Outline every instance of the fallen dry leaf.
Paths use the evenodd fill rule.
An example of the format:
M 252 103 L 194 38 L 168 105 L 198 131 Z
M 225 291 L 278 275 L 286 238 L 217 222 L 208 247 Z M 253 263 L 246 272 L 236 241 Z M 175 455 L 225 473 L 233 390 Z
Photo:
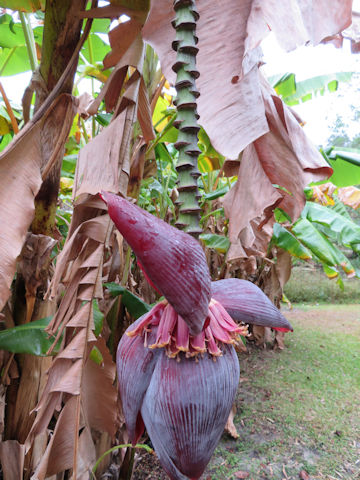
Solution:
M 235 439 L 239 438 L 239 435 L 237 431 L 236 427 L 234 423 L 234 419 L 236 412 L 236 407 L 234 403 L 230 412 L 227 422 L 225 426 L 225 430 L 231 437 Z
M 247 479 L 250 475 L 250 473 L 246 471 L 238 470 L 240 471 L 235 472 L 234 474 L 235 478 L 240 479 Z
M 310 480 L 310 476 L 305 470 L 301 470 L 299 474 L 299 478 L 302 480 Z

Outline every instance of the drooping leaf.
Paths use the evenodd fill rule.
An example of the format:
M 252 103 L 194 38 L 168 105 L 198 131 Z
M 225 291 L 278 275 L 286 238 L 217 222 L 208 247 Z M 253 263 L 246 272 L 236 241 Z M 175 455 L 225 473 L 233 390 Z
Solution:
M 326 90 L 330 92 L 336 91 L 340 82 L 349 82 L 355 72 L 335 72 L 335 73 L 313 77 L 302 81 L 296 82 L 295 75 L 293 74 L 287 74 L 275 83 L 274 88 L 275 90 L 285 103 L 289 105 L 294 105 L 311 99 L 318 94 L 323 95 Z M 269 79 L 269 80 L 271 84 L 271 79 Z
M 360 155 L 359 150 L 352 151 L 333 149 L 327 154 L 327 159 L 331 165 L 334 171 L 333 175 L 329 179 L 330 182 L 339 187 L 353 186 L 354 185 L 360 184 Z
M 307 260 L 312 258 L 311 251 L 303 245 L 301 243 L 294 235 L 281 225 L 275 222 L 273 229 L 273 238 L 274 244 L 288 252 L 292 255 L 303 260 Z
M 119 415 L 115 406 L 117 401 L 117 390 L 114 384 L 115 376 L 115 364 L 104 339 L 100 337 L 97 341 L 94 346 L 98 353 L 97 357 L 101 357 L 101 362 L 94 362 L 91 358 L 87 359 L 84 370 L 83 385 L 83 398 L 82 402 L 83 408 L 83 412 L 90 427 L 98 431 L 107 431 L 111 436 L 115 434 L 118 426 L 118 421 Z
M 336 278 L 339 274 L 338 269 L 335 267 L 329 266 L 325 264 L 322 264 L 324 272 L 330 280 L 331 279 Z
M 20 253 L 30 224 L 34 214 L 34 199 L 42 184 L 41 170 L 44 160 L 41 145 L 41 132 L 47 122 L 62 122 L 67 129 L 62 128 L 62 137 L 56 140 L 65 142 L 75 111 L 72 97 L 62 94 L 49 108 L 46 116 L 35 123 L 29 122 L 0 155 L 0 216 L 2 220 L 2 233 L 0 237 L 0 311 L 9 296 L 9 289 L 15 272 L 16 260 Z M 50 158 L 52 152 L 47 152 L 46 161 Z M 16 179 L 16 188 L 14 188 L 14 179 Z M 16 222 L 12 221 L 16 217 Z
M 0 460 L 2 467 L 2 471 L 4 479 L 18 480 L 22 480 L 23 476 L 23 472 L 25 455 L 25 446 L 21 444 L 16 440 L 5 440 L 0 443 Z
M 112 282 L 104 284 L 109 291 L 113 297 L 121 295 L 122 297 L 122 302 L 125 306 L 131 315 L 136 319 L 148 312 L 152 307 L 124 287 L 116 283 Z
M 268 242 L 272 234 L 271 227 L 274 221 L 273 214 L 274 207 L 278 207 L 285 211 L 293 221 L 299 217 L 305 204 L 304 188 L 309 182 L 329 176 L 333 172 L 313 144 L 306 137 L 296 118 L 283 102 L 270 91 L 264 89 L 263 94 L 270 131 L 256 140 L 244 150 L 240 164 L 237 182 L 223 200 L 225 212 L 230 221 L 229 228 L 229 237 L 232 244 L 229 251 L 229 259 L 240 258 L 246 256 L 246 252 L 261 252 L 263 256 L 266 251 Z M 269 232 L 261 231 L 260 225 L 267 225 Z
M 300 218 L 293 226 L 292 231 L 302 243 L 306 245 L 319 260 L 326 265 L 335 267 L 336 266 L 341 266 L 347 275 L 351 276 L 355 276 L 355 270 L 353 266 L 346 256 L 321 233 L 315 226 L 315 225 L 305 218 Z
M 114 118 L 112 122 L 105 128 L 90 142 L 83 147 L 80 152 L 76 167 L 75 182 L 75 186 L 73 192 L 73 199 L 86 192 L 95 195 L 104 187 L 108 190 L 113 192 L 117 191 L 122 172 L 118 170 L 118 157 L 122 140 L 122 132 L 125 127 L 125 112 L 122 112 L 118 117 Z M 97 158 L 106 158 L 107 162 L 99 162 Z
M 241 66 L 245 50 L 244 40 L 246 36 L 246 28 L 251 9 L 251 3 L 232 0 L 220 12 L 216 1 L 200 1 L 197 5 L 200 15 L 197 27 L 197 35 L 201 40 L 201 47 L 197 56 L 197 67 L 201 74 L 196 83 L 201 94 L 198 100 L 198 109 L 202 125 L 209 136 L 214 147 L 222 154 L 234 159 L 247 144 L 267 131 L 258 78 L 257 64 L 258 52 L 249 54 L 249 63 L 244 73 Z M 171 0 L 152 1 L 150 13 L 143 30 L 144 39 L 152 45 L 159 57 L 164 75 L 170 82 L 174 83 L 175 75 L 171 68 L 175 61 L 175 53 L 170 46 L 175 35 L 170 22 L 174 16 Z M 224 28 L 232 42 L 219 42 L 215 39 L 221 37 Z M 242 108 L 237 107 L 241 104 Z
M 300 7 L 299 2 L 294 0 L 290 5 L 269 0 L 262 0 L 261 2 L 229 0 L 224 8 L 219 9 L 219 2 L 215 0 L 200 0 L 197 4 L 200 16 L 197 26 L 197 34 L 200 40 L 197 58 L 197 68 L 201 74 L 196 84 L 200 92 L 198 107 L 202 125 L 209 136 L 215 149 L 228 158 L 235 159 L 245 147 L 268 131 L 261 93 L 258 66 L 261 53 L 258 46 L 271 28 L 283 47 L 289 50 L 306 43 L 317 44 L 324 38 L 341 31 L 351 23 L 351 0 L 336 3 L 329 16 L 328 4 L 321 2 Z M 175 52 L 170 48 L 174 35 L 171 23 L 173 17 L 172 0 L 158 0 L 152 2 L 150 13 L 143 30 L 144 38 L 152 45 L 159 56 L 163 72 L 168 80 L 174 84 L 174 73 L 171 68 L 175 60 Z M 218 42 L 225 32 L 231 42 Z
M 360 252 L 360 226 L 350 219 L 347 218 L 333 210 L 313 202 L 308 202 L 306 208 L 306 218 L 313 222 L 319 223 L 328 227 L 339 235 L 339 240 L 343 245 L 353 249 L 358 252 Z

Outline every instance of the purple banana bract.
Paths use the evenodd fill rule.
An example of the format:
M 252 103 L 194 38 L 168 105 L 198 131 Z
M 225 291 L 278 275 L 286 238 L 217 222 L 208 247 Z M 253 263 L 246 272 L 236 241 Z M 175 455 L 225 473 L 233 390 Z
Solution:
M 158 290 L 163 294 L 189 326 L 191 333 L 196 334 L 200 332 L 205 320 L 210 299 L 211 281 L 204 253 L 198 242 L 189 235 L 180 231 L 123 198 L 107 192 L 101 192 L 102 199 L 107 203 L 109 214 L 118 229 L 132 248 L 147 276 Z
M 165 298 L 128 328 L 120 341 L 117 352 L 117 367 L 120 393 L 125 419 L 130 440 L 135 445 L 146 428 L 162 466 L 171 480 L 197 480 L 204 471 L 221 436 L 236 395 L 239 377 L 239 363 L 233 345 L 248 333 L 246 327 L 242 323 L 254 323 L 287 331 L 292 330 L 291 326 L 258 287 L 244 280 L 232 279 L 211 282 L 204 253 L 197 241 L 120 197 L 109 193 L 101 193 L 102 198 L 107 204 L 110 217 L 138 257 L 139 264 L 150 281 Z

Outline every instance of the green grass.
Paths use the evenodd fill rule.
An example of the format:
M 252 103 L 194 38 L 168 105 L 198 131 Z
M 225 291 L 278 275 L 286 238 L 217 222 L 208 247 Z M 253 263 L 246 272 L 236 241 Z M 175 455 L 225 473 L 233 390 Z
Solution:
M 319 270 L 304 268 L 293 268 L 290 280 L 285 286 L 284 292 L 291 302 L 298 303 L 304 302 L 311 303 L 322 303 L 326 302 L 335 303 L 360 303 L 360 279 L 356 278 L 347 279 L 343 279 L 345 288 L 343 292 L 334 280 L 329 280 L 323 272 Z
M 235 441 L 224 438 L 218 449 L 210 471 L 211 480 L 231 479 L 236 471 L 243 470 L 250 472 L 252 480 L 268 479 L 275 480 L 286 478 L 284 468 L 288 479 L 298 479 L 302 469 L 320 479 L 355 479 L 360 477 L 360 442 L 360 309 L 358 305 L 337 307 L 333 305 L 289 313 L 289 317 L 295 328 L 294 333 L 286 336 L 286 350 L 279 352 L 252 349 L 249 355 L 240 356 L 240 363 L 243 367 L 242 375 L 245 380 L 241 383 L 237 401 L 238 413 L 235 420 L 241 438 Z

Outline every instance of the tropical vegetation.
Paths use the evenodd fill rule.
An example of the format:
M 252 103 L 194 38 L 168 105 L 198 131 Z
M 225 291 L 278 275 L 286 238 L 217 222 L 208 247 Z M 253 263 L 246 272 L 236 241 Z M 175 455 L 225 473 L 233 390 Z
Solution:
M 221 435 L 235 395 L 238 378 L 238 365 L 233 343 L 241 349 L 246 330 L 242 323 L 254 324 L 254 330 L 274 328 L 278 347 L 283 348 L 283 334 L 292 327 L 265 294 L 278 306 L 291 271 L 291 256 L 319 261 L 328 277 L 336 277 L 341 285 L 341 269 L 350 277 L 359 273 L 343 249 L 359 255 L 359 229 L 346 210 L 344 202 L 357 209 L 358 190 L 353 188 L 358 169 L 357 152 L 334 148 L 320 153 L 306 138 L 296 114 L 285 105 L 304 100 L 325 88 L 336 90 L 338 81 L 349 81 L 351 72 L 297 86 L 293 75 L 271 80 L 280 98 L 260 72 L 261 41 L 271 27 L 286 50 L 302 44 L 333 40 L 351 23 L 351 0 L 334 6 L 331 17 L 322 14 L 322 8 L 288 11 L 265 0 L 259 9 L 256 2 L 229 1 L 220 12 L 218 1 L 186 0 L 113 0 L 109 2 L 0 0 L 0 75 L 12 75 L 31 69 L 32 78 L 23 95 L 21 108 L 12 104 L 1 85 L 0 124 L 0 216 L 3 226 L 0 238 L 0 313 L 4 328 L 0 332 L 3 435 L 0 451 L 4 479 L 63 477 L 81 479 L 106 471 L 110 457 L 105 454 L 119 447 L 119 478 L 131 478 L 135 447 L 145 448 L 140 437 L 145 427 L 170 479 L 199 478 Z M 90 80 L 90 92 L 78 94 L 85 79 Z M 117 380 L 123 405 L 120 411 Z M 330 178 L 334 187 L 323 184 Z

